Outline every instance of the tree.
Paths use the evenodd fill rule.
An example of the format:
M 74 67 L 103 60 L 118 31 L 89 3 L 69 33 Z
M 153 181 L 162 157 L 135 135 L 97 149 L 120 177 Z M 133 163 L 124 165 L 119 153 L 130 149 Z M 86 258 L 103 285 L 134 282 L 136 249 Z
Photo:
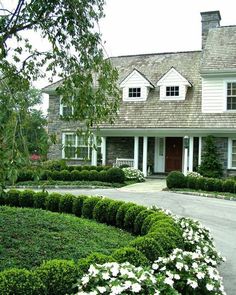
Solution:
M 1 108 L 1 122 L 0 139 L 4 137 L 4 132 L 8 127 L 12 140 L 11 151 L 2 142 L 0 156 L 6 160 L 7 166 L 12 166 L 12 162 L 24 162 L 27 151 L 27 142 L 22 130 L 24 116 L 22 114 L 27 112 L 26 98 L 23 94 L 30 90 L 32 81 L 45 76 L 51 77 L 56 76 L 60 77 L 62 81 L 57 93 L 62 96 L 63 103 L 74 106 L 74 113 L 70 119 L 77 120 L 84 123 L 85 130 L 96 126 L 105 121 L 113 122 L 116 115 L 119 103 L 119 92 L 116 83 L 118 77 L 117 72 L 112 66 L 109 59 L 105 59 L 98 24 L 99 19 L 104 16 L 103 10 L 104 0 L 47 0 L 19 0 L 15 2 L 15 7 L 10 7 L 11 1 L 4 0 L 0 13 L 0 77 L 1 99 L 0 104 L 4 106 L 5 114 Z M 34 47 L 32 42 L 25 34 L 30 30 L 38 33 L 50 43 L 50 51 L 41 51 Z M 22 138 L 18 141 L 12 138 L 19 128 L 17 135 Z M 7 108 L 3 105 L 9 101 Z M 9 152 L 11 160 L 7 161 Z
M 220 161 L 218 151 L 217 153 L 217 148 L 215 144 L 214 137 L 212 136 L 206 136 L 205 141 L 204 152 L 203 152 L 201 165 L 199 166 L 198 171 L 200 174 L 206 177 L 210 177 L 217 178 L 221 177 L 223 174 L 223 170 L 222 165 Z

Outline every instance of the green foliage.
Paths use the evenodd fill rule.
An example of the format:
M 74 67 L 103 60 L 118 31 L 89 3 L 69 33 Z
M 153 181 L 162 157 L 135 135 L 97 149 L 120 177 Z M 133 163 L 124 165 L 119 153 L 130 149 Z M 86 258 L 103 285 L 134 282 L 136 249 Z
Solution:
M 178 171 L 173 171 L 169 173 L 166 179 L 167 186 L 169 189 L 174 188 L 181 188 L 186 186 L 186 181 L 185 177 L 182 172 Z
M 59 212 L 68 213 L 72 213 L 73 203 L 73 202 L 76 197 L 74 195 L 70 194 L 65 194 L 60 197 L 59 206 Z
M 62 295 L 72 293 L 73 289 L 73 285 L 76 283 L 78 276 L 78 269 L 73 261 L 63 260 L 51 260 L 44 263 L 36 269 L 35 273 L 37 276 L 43 283 L 46 286 L 47 294 L 58 294 Z
M 38 276 L 34 273 L 24 269 L 17 269 L 14 268 L 0 272 L 0 294 L 5 295 L 38 295 L 45 294 L 45 287 L 44 285 Z
M 93 212 L 93 217 L 97 222 L 104 223 L 108 223 L 107 215 L 109 206 L 114 201 L 110 199 L 101 199 L 95 206 Z
M 151 238 L 157 241 L 164 251 L 166 255 L 167 254 L 171 253 L 172 250 L 177 247 L 175 242 L 167 235 L 167 233 L 161 230 L 157 231 L 153 231 L 147 234 L 146 236 L 147 238 Z
M 154 224 L 158 221 L 163 220 L 172 220 L 172 218 L 168 216 L 164 213 L 160 211 L 158 212 L 154 212 L 156 213 L 150 214 L 148 215 L 143 222 L 141 229 L 141 233 L 142 235 L 146 235 Z
M 103 170 L 99 172 L 98 176 L 98 180 L 104 182 L 110 182 L 109 178 L 108 177 L 108 172 L 105 170 Z
M 176 245 L 177 248 L 182 248 L 183 246 L 183 239 L 182 234 L 180 230 L 177 226 L 177 225 L 172 226 L 168 225 L 169 226 L 164 226 L 156 225 L 151 228 L 148 234 L 148 235 L 152 233 L 158 233 L 166 235 L 170 238 L 171 238 L 172 242 Z
M 80 259 L 78 262 L 78 268 L 80 273 L 82 274 L 87 273 L 88 270 L 91 264 L 102 264 L 108 262 L 112 262 L 116 260 L 111 256 L 105 255 L 101 253 L 93 253 L 84 258 Z
M 44 161 L 42 164 L 42 168 L 45 170 L 56 171 L 54 170 L 59 171 L 66 170 L 67 166 L 66 161 L 62 159 L 60 160 L 52 160 Z
M 89 197 L 82 195 L 79 196 L 78 196 L 73 199 L 72 212 L 72 213 L 76 215 L 74 216 L 81 217 L 82 215 L 82 210 L 84 201 Z
M 23 190 L 19 196 L 19 206 L 24 207 L 33 207 L 34 205 L 34 198 L 35 192 L 31 190 L 24 190 L 24 192 Z
M 71 179 L 71 175 L 69 171 L 67 170 L 64 170 L 60 171 L 60 180 L 70 181 Z
M 134 222 L 136 218 L 139 213 L 145 210 L 146 212 L 146 207 L 142 206 L 132 206 L 132 207 L 128 209 L 129 210 L 125 213 L 124 222 L 124 229 L 133 233 L 134 233 Z
M 20 181 L 31 181 L 31 180 L 33 181 L 34 180 L 34 176 L 32 170 L 29 170 L 28 168 L 24 168 L 20 170 L 18 174 L 17 179 L 18 183 Z
M 17 206 L 15 207 L 19 206 L 19 199 L 21 192 L 17 190 L 12 189 L 8 191 L 7 192 L 5 196 L 4 195 L 4 200 L 5 200 L 4 204 L 11 206 Z
M 113 167 L 115 168 L 110 168 L 107 172 L 107 181 L 117 183 L 123 183 L 125 180 L 125 175 L 122 169 L 118 168 Z
M 228 179 L 224 181 L 223 180 L 222 188 L 224 192 L 226 192 L 235 193 L 236 183 L 234 180 Z
M 149 261 L 152 261 L 157 260 L 157 259 L 165 254 L 163 249 L 160 244 L 159 242 L 154 239 L 149 237 L 139 237 L 130 243 L 130 246 L 135 248 L 145 255 Z
M 83 217 L 85 218 L 92 219 L 93 217 L 93 212 L 94 208 L 96 205 L 101 199 L 100 197 L 90 197 L 86 199 L 85 199 L 83 203 L 82 214 Z
M 117 212 L 120 207 L 120 206 L 124 204 L 124 202 L 120 201 L 114 201 L 110 203 L 107 209 L 107 223 L 110 225 L 115 226 L 116 224 L 116 216 Z
M 121 248 L 115 251 L 112 255 L 117 262 L 121 263 L 128 262 L 135 266 L 145 266 L 149 265 L 149 262 L 145 255 L 141 252 L 135 248 L 131 247 L 123 247 L 125 248 Z
M 204 151 L 202 155 L 202 160 L 201 164 L 198 169 L 198 172 L 203 176 L 211 178 L 217 178 L 222 177 L 223 173 L 223 169 L 220 160 L 215 141 L 213 136 L 207 136 L 205 139 Z
M 46 209 L 53 212 L 57 212 L 59 211 L 59 207 L 60 199 L 62 196 L 61 194 L 57 193 L 52 193 L 48 195 L 46 199 Z
M 34 208 L 37 208 L 46 209 L 46 199 L 48 195 L 48 193 L 46 192 L 38 192 L 34 194 Z
M 116 217 L 116 226 L 119 228 L 124 228 L 124 220 L 126 212 L 132 207 L 134 206 L 138 206 L 133 203 L 124 203 L 124 204 L 120 206 L 117 212 Z
M 141 233 L 141 229 L 143 225 L 144 220 L 150 215 L 154 213 L 154 212 L 155 211 L 151 210 L 146 209 L 146 210 L 141 211 L 136 217 L 134 221 L 134 233 L 138 235 L 142 234 Z
M 82 179 L 81 174 L 79 171 L 75 170 L 73 170 L 70 174 L 71 177 L 70 177 L 72 181 L 77 181 Z
M 199 178 L 194 177 L 190 176 L 186 176 L 186 187 L 192 189 L 196 189 L 197 187 L 197 183 L 199 179 Z

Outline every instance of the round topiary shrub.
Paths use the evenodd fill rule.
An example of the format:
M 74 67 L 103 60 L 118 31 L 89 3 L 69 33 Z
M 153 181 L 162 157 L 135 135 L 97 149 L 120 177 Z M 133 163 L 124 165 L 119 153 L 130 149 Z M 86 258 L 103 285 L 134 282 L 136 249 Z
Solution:
M 74 168 L 76 169 L 74 170 L 81 171 L 83 170 L 83 166 L 75 166 Z
M 57 193 L 52 193 L 48 195 L 46 199 L 46 209 L 53 212 L 59 212 L 59 205 L 60 199 L 62 196 L 61 194 Z
M 58 295 L 73 294 L 73 286 L 76 282 L 78 278 L 78 268 L 73 261 L 63 260 L 52 260 L 45 262 L 37 268 L 35 272 L 38 277 L 43 283 L 46 287 L 46 294 L 56 294 Z
M 48 197 L 48 193 L 46 192 L 38 192 L 34 194 L 34 208 L 37 208 L 46 209 L 46 198 Z
M 60 180 L 65 181 L 70 181 L 71 177 L 70 172 L 67 170 L 64 170 L 60 171 Z
M 208 178 L 202 177 L 201 178 L 197 178 L 196 183 L 196 184 L 195 188 L 198 189 L 203 190 L 207 190 L 207 183 L 206 179 Z
M 155 231 L 151 232 L 146 235 L 147 238 L 151 238 L 157 241 L 163 249 L 166 254 L 173 252 L 171 251 L 177 247 L 175 242 L 165 233 L 167 232 L 162 232 L 161 230 L 159 231 Z
M 74 195 L 70 194 L 65 194 L 60 197 L 59 204 L 59 212 L 68 213 L 72 213 L 73 201 L 75 197 Z
M 119 228 L 123 229 L 124 227 L 124 220 L 126 212 L 132 207 L 137 205 L 133 203 L 124 203 L 124 204 L 120 206 L 117 212 L 116 217 L 116 226 Z
M 215 187 L 214 191 L 218 192 L 222 192 L 223 190 L 223 180 L 219 179 L 214 179 L 214 187 Z
M 51 179 L 57 181 L 61 180 L 61 176 L 60 171 L 52 171 L 51 176 L 50 174 Z
M 227 180 L 223 181 L 222 188 L 223 186 L 223 191 L 226 192 L 235 193 L 235 181 L 231 179 L 225 179 Z
M 144 236 L 146 237 L 139 237 L 130 243 L 130 246 L 135 248 L 145 255 L 149 261 L 152 261 L 156 260 L 160 257 L 165 255 L 165 253 L 163 249 L 159 243 L 155 239 L 148 237 Z
M 19 197 L 19 206 L 24 207 L 30 207 L 30 208 L 34 206 L 34 198 L 35 192 L 31 190 L 24 190 L 26 191 L 22 191 Z
M 163 220 L 167 220 L 171 219 L 171 220 L 173 219 L 164 213 L 160 211 L 158 212 L 156 212 L 147 216 L 143 222 L 143 224 L 141 228 L 141 235 L 146 235 L 149 231 L 150 229 L 153 225 L 155 223 L 158 221 Z
M 82 170 L 80 173 L 81 180 L 85 181 L 89 181 L 90 179 L 89 180 L 90 176 L 90 171 L 86 170 Z
M 73 170 L 70 174 L 71 181 L 78 181 L 82 179 L 81 176 L 80 172 L 77 170 Z
M 115 260 L 116 259 L 111 256 L 105 255 L 100 253 L 96 253 L 96 252 L 89 255 L 85 258 L 83 258 L 79 259 L 78 264 L 79 273 L 82 274 L 86 273 L 88 270 L 91 264 L 101 264 L 109 262 L 114 262 Z
M 98 181 L 104 182 L 108 182 L 109 180 L 108 179 L 108 175 L 107 171 L 103 170 L 99 172 L 98 177 Z
M 155 233 L 159 232 L 158 233 L 167 235 L 175 244 L 177 248 L 183 248 L 183 240 L 182 233 L 180 230 L 177 225 L 173 226 L 167 225 L 169 226 L 162 227 L 157 225 L 152 227 L 148 234 Z
M 141 233 L 141 229 L 143 225 L 143 223 L 146 218 L 147 217 L 152 214 L 156 212 L 155 211 L 147 209 L 142 211 L 136 216 L 136 217 L 134 221 L 134 232 L 136 235 L 140 235 Z
M 82 215 L 82 210 L 84 201 L 89 197 L 84 195 L 79 195 L 81 196 L 78 196 L 73 199 L 72 212 L 74 214 L 78 217 L 81 217 Z
M 150 263 L 143 253 L 140 252 L 140 251 L 133 247 L 123 247 L 125 248 L 121 248 L 115 251 L 112 255 L 117 262 L 121 263 L 128 262 L 135 266 L 146 266 L 150 264 Z
M 19 199 L 21 192 L 17 190 L 11 189 L 8 191 L 7 191 L 6 195 L 4 197 L 5 204 L 9 206 L 14 206 L 18 207 L 19 205 Z
M 93 217 L 93 212 L 94 208 L 96 205 L 101 199 L 101 197 L 88 197 L 88 198 L 84 200 L 83 205 L 82 212 L 82 216 L 85 218 L 92 219 Z
M 124 229 L 130 232 L 134 233 L 134 222 L 137 216 L 140 212 L 145 210 L 146 212 L 146 207 L 142 206 L 135 205 L 137 206 L 133 206 L 130 208 L 128 210 L 125 214 L 124 221 Z
M 111 203 L 114 202 L 113 200 L 109 199 L 101 199 L 95 206 L 93 212 L 93 217 L 97 222 L 104 223 L 108 223 L 107 216 L 108 208 Z
M 125 179 L 125 175 L 122 169 L 118 168 L 113 167 L 115 168 L 110 168 L 107 172 L 107 181 L 113 183 L 124 183 Z
M 187 176 L 186 177 L 186 184 L 187 188 L 194 189 L 196 188 L 196 184 L 198 179 L 197 177 Z
M 17 177 L 17 182 L 32 181 L 34 180 L 34 175 L 33 171 L 29 169 L 24 168 L 20 170 Z
M 107 224 L 114 226 L 116 225 L 116 216 L 117 212 L 120 207 L 120 206 L 124 204 L 124 202 L 120 201 L 114 201 L 110 203 L 107 209 Z
M 41 170 L 40 176 L 40 180 L 47 180 L 51 179 L 51 173 L 53 173 L 49 170 L 43 170 L 42 172 Z
M 35 295 L 48 294 L 44 285 L 40 279 L 35 273 L 28 270 L 22 269 L 11 268 L 0 272 L 0 294 L 9 295 Z
M 182 188 L 186 187 L 186 181 L 185 177 L 183 173 L 179 171 L 173 171 L 169 173 L 166 179 L 167 186 L 169 189 L 176 188 Z

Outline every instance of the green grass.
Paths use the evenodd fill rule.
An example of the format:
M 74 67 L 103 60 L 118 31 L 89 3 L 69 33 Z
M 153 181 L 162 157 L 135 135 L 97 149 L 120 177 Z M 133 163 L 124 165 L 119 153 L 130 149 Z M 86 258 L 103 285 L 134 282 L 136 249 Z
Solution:
M 116 228 L 97 223 L 93 221 L 76 217 L 68 214 L 62 214 L 49 212 L 38 209 L 12 208 L 4 206 L 0 208 L 0 271 L 4 269 L 12 267 L 25 268 L 29 269 L 39 265 L 45 260 L 54 259 L 74 259 L 75 261 L 93 252 L 99 252 L 105 254 L 111 254 L 114 249 L 127 245 L 135 237 L 128 233 Z

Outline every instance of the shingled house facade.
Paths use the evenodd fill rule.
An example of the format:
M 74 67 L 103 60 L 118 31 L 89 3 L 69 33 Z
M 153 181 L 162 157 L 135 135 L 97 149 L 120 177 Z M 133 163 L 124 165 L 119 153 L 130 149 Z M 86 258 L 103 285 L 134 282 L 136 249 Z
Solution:
M 221 16 L 219 11 L 201 12 L 202 22 L 202 51 L 162 53 L 115 57 L 110 59 L 119 72 L 119 85 L 122 91 L 122 100 L 117 119 L 114 124 L 101 124 L 99 133 L 100 139 L 97 150 L 85 145 L 83 139 L 75 134 L 77 123 L 60 121 L 60 115 L 69 110 L 60 103 L 60 99 L 56 94 L 57 82 L 43 89 L 44 92 L 49 94 L 49 120 L 48 127 L 49 133 L 56 133 L 59 142 L 50 149 L 49 159 L 58 159 L 65 158 L 80 165 L 86 157 L 92 165 L 102 164 L 113 165 L 118 165 L 126 163 L 142 170 L 145 176 L 151 171 L 155 173 L 165 173 L 173 170 L 192 171 L 201 163 L 204 139 L 208 135 L 212 135 L 216 138 L 216 142 L 225 173 L 232 173 L 236 168 L 236 26 L 220 27 Z

